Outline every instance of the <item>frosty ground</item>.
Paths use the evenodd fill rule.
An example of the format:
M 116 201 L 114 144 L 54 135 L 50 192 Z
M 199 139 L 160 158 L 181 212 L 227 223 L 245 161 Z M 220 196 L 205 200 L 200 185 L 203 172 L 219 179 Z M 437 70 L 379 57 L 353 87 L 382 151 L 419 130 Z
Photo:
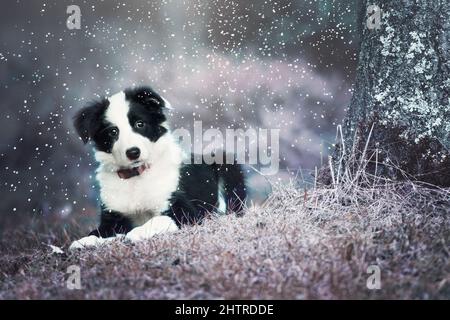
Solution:
M 286 299 L 409 298 L 426 299 L 435 298 L 450 299 L 450 266 L 449 261 L 450 221 L 449 191 L 410 183 L 387 183 L 365 188 L 352 185 L 304 190 L 294 185 L 275 186 L 272 194 L 263 206 L 250 208 L 243 217 L 222 216 L 209 219 L 202 225 L 185 228 L 173 234 L 162 235 L 138 244 L 116 242 L 98 249 L 73 252 L 67 251 L 67 244 L 86 230 L 51 237 L 26 230 L 4 233 L 0 248 L 0 299 L 69 299 L 141 298 L 188 299 L 224 298 L 229 299 Z M 67 270 L 70 265 L 80 266 L 82 290 L 69 290 L 66 284 Z M 368 267 L 376 265 L 381 273 L 381 290 L 372 290 L 367 287 Z M 48 244 L 61 245 L 64 253 L 53 253 Z

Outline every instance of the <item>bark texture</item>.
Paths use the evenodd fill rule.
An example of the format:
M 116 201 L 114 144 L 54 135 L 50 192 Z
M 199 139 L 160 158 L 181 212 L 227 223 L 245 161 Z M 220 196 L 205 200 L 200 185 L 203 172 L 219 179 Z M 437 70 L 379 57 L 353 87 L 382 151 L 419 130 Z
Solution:
M 418 0 L 414 1 L 402 0 L 382 0 L 372 1 L 362 0 L 359 12 L 359 31 L 361 36 L 359 62 L 354 94 L 345 119 L 343 129 L 345 141 L 338 150 L 346 149 L 346 154 L 350 154 L 353 147 L 361 155 L 372 127 L 373 129 L 368 150 L 378 150 L 378 160 L 377 173 L 396 179 L 407 177 L 446 187 L 450 187 L 450 108 L 449 104 L 450 72 L 450 51 L 449 47 L 450 27 L 450 2 L 446 0 Z M 369 29 L 366 24 L 368 18 L 367 7 L 373 4 L 378 5 L 382 10 L 380 29 Z

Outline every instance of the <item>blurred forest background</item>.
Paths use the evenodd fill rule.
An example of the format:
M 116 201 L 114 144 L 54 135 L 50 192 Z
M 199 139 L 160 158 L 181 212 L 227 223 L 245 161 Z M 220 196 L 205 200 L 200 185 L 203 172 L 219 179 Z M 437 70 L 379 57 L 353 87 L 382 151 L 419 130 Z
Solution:
M 0 118 L 0 173 L 1 184 L 0 231 L 27 217 L 42 220 L 45 216 L 62 223 L 72 216 L 95 217 L 97 193 L 94 176 L 95 163 L 89 148 L 85 148 L 74 132 L 71 119 L 74 113 L 88 101 L 100 96 L 112 94 L 132 85 L 150 85 L 163 94 L 174 107 L 172 127 L 192 127 L 194 119 L 203 121 L 203 128 L 280 128 L 280 173 L 274 178 L 281 181 L 300 172 L 306 176 L 324 161 L 334 141 L 337 124 L 341 121 L 351 97 L 356 65 L 358 41 L 356 31 L 357 0 L 325 1 L 249 0 L 81 1 L 19 1 L 5 0 L 0 15 L 0 92 L 2 107 Z M 81 30 L 71 30 L 66 27 L 67 5 L 77 4 L 81 10 Z M 258 188 L 258 177 L 250 178 L 255 190 L 261 191 L 257 198 L 266 191 L 265 187 Z

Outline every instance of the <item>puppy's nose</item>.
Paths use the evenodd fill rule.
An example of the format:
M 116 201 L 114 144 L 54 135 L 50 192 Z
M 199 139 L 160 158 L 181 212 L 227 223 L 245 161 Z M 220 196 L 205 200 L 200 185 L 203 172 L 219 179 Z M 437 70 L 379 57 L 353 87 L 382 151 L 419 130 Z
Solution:
M 126 150 L 126 156 L 131 160 L 135 160 L 139 158 L 140 154 L 140 149 L 136 147 L 129 148 L 131 149 Z

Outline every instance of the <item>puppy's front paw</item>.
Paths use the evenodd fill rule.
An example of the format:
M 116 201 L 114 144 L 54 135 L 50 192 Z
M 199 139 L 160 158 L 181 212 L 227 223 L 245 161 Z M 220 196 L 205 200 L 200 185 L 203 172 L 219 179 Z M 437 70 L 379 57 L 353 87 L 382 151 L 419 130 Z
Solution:
M 99 238 L 93 235 L 85 237 L 75 241 L 70 245 L 69 250 L 82 249 L 91 247 L 95 247 L 100 245 L 104 242 L 103 238 Z
M 70 245 L 69 250 L 80 249 L 97 247 L 106 243 L 113 241 L 113 240 L 123 238 L 123 234 L 119 234 L 115 237 L 103 238 L 92 235 L 90 236 L 84 237 L 76 241 L 75 241 Z
M 130 240 L 134 242 L 143 240 L 148 239 L 158 234 L 169 232 L 173 232 L 178 230 L 178 227 L 174 221 L 170 217 L 166 216 L 158 216 L 151 219 L 143 225 L 135 228 L 126 234 L 126 239 Z

